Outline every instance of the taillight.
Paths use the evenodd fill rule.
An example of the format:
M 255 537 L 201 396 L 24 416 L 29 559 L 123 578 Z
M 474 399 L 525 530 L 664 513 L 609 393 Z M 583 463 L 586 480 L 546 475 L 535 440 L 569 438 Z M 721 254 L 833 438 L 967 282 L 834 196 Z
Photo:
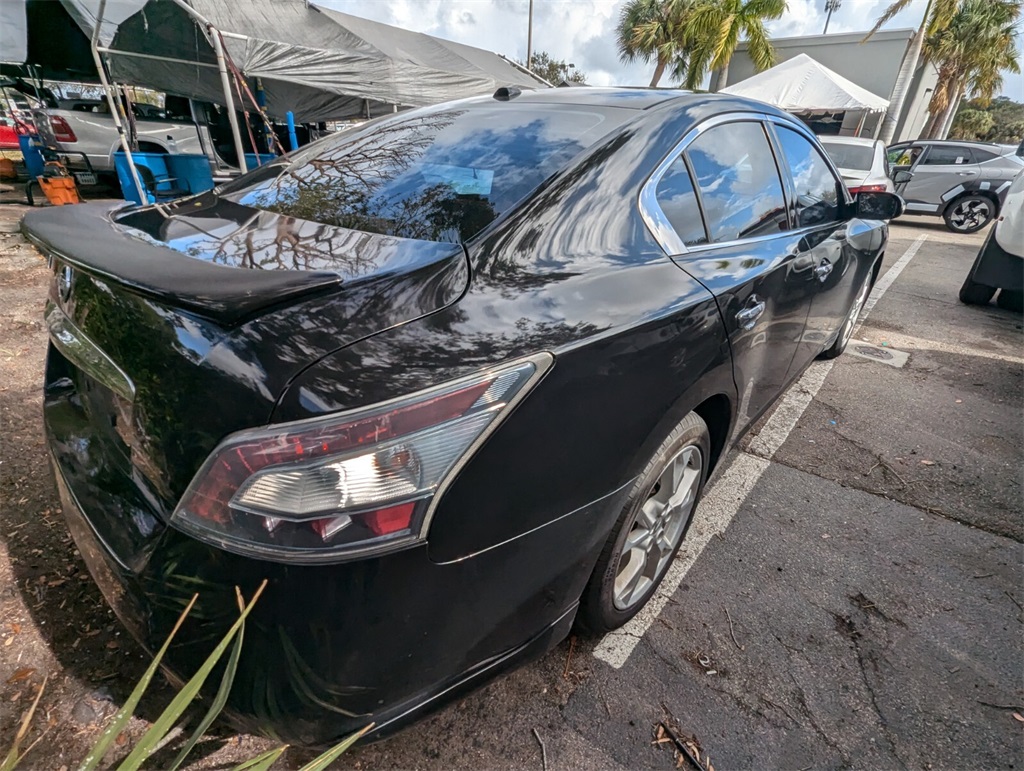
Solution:
M 849 187 L 849 192 L 853 195 L 863 192 L 886 192 L 887 188 L 884 184 L 871 184 L 869 185 L 864 185 Z
M 55 140 L 62 143 L 72 143 L 77 142 L 77 137 L 73 130 L 66 120 L 66 119 L 60 116 L 50 116 L 50 122 L 54 135 Z
M 286 562 L 322 563 L 403 547 L 423 540 L 437 500 L 463 463 L 552 364 L 551 354 L 541 354 L 396 400 L 355 411 L 233 434 L 220 444 L 197 473 L 170 519 L 172 524 L 195 537 L 234 552 L 258 558 Z

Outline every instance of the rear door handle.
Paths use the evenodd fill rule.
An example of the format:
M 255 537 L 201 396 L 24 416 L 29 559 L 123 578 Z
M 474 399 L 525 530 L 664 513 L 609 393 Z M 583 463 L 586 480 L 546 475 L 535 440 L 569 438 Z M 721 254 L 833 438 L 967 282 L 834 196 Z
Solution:
M 821 282 L 827 281 L 826 280 L 834 268 L 832 264 L 828 259 L 823 259 L 821 264 L 820 264 L 813 269 L 814 276 Z
M 957 172 L 958 176 L 976 176 L 978 172 L 972 171 L 964 171 L 960 172 Z
M 756 295 L 752 295 L 747 302 L 747 306 L 737 312 L 736 319 L 742 329 L 747 330 L 753 329 L 761 315 L 763 314 L 766 308 L 766 303 Z

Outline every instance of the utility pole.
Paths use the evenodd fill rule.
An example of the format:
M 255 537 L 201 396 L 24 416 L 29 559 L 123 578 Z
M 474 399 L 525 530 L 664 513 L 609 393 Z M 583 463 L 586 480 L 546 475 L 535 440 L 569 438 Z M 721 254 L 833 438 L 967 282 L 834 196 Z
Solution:
M 829 23 L 833 12 L 838 10 L 841 6 L 842 0 L 826 0 L 825 7 L 827 14 L 823 31 L 823 35 L 827 34 Z
M 532 71 L 532 30 L 534 0 L 529 0 L 528 27 L 528 36 L 526 62 L 527 69 Z

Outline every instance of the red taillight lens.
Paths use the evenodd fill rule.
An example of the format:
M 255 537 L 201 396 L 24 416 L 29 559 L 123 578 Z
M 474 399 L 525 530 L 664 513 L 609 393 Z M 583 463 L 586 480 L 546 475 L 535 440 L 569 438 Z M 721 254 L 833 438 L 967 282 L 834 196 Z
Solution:
M 276 561 L 327 562 L 408 544 L 423 538 L 432 504 L 463 461 L 542 374 L 554 359 L 543 354 L 389 403 L 344 414 L 235 434 L 223 441 L 198 472 L 172 516 L 171 523 L 197 537 L 236 552 Z
M 849 191 L 853 195 L 863 192 L 886 192 L 886 186 L 883 184 L 872 184 L 870 185 L 865 185 L 849 187 Z
M 66 119 L 60 116 L 50 116 L 50 122 L 54 135 L 55 140 L 62 143 L 73 143 L 78 141 L 76 135 Z

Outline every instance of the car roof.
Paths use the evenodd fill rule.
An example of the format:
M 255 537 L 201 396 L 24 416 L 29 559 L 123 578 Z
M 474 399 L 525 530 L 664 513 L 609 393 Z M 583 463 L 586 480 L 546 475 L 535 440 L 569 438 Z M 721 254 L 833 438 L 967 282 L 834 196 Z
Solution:
M 969 146 L 1000 150 L 1003 146 L 990 142 L 967 140 L 949 140 L 927 139 L 920 139 L 918 140 L 907 140 L 897 144 L 908 144 L 933 145 L 958 147 Z
M 748 109 L 797 120 L 773 106 L 752 99 L 726 94 L 699 93 L 677 89 L 633 87 L 601 87 L 577 86 L 522 91 L 519 95 L 509 99 L 509 103 L 532 104 L 557 104 L 645 110 L 670 104 L 682 107 L 692 106 L 720 101 L 729 103 L 734 110 L 739 105 Z M 487 101 L 496 97 L 483 97 L 478 101 Z
M 871 138 L 828 135 L 823 136 L 819 135 L 818 140 L 824 143 L 828 143 L 852 145 L 856 145 L 868 147 L 874 147 L 879 140 Z

